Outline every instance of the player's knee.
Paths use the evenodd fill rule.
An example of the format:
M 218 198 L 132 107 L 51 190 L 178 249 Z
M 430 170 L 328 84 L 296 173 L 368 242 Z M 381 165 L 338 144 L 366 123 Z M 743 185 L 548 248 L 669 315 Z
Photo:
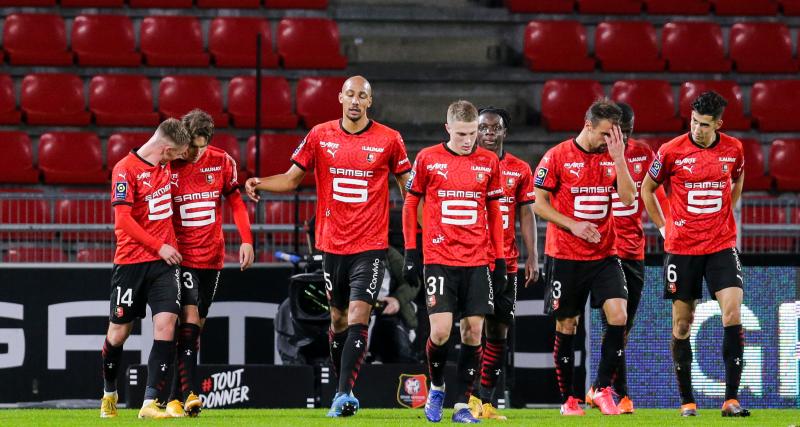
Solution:
M 461 337 L 462 343 L 469 345 L 480 345 L 481 341 L 481 330 L 478 328 L 469 328 L 465 329 L 462 329 L 461 333 Z
M 448 327 L 431 324 L 430 338 L 433 343 L 437 345 L 444 345 L 448 341 L 450 333 L 450 325 L 446 326 Z
M 184 324 L 188 323 L 189 324 L 200 325 L 200 316 L 197 308 L 195 305 L 194 309 L 188 309 L 187 310 L 185 306 L 181 316 L 181 323 Z
M 169 341 L 174 339 L 175 334 L 176 316 L 170 316 L 169 318 L 165 317 L 154 321 L 153 327 L 154 339 L 158 340 L 162 340 Z
M 556 321 L 556 330 L 559 332 L 570 335 L 575 334 L 578 324 L 578 317 L 572 317 L 570 318 L 558 318 Z
M 619 310 L 611 313 L 607 317 L 608 323 L 611 325 L 618 326 L 627 325 L 627 313 L 623 310 Z
M 491 320 L 487 317 L 485 324 L 486 337 L 492 339 L 506 339 L 507 335 L 508 326 L 496 320 Z
M 115 347 L 118 347 L 124 344 L 128 336 L 124 328 L 115 328 L 111 327 L 113 328 L 109 328 L 106 338 L 111 345 Z
M 741 315 L 740 311 L 737 306 L 737 308 L 726 311 L 722 313 L 722 318 L 723 326 L 728 326 L 741 324 Z
M 673 329 L 674 334 L 679 338 L 683 338 L 689 335 L 692 323 L 693 323 L 693 316 L 688 316 L 690 317 L 676 319 L 674 322 Z

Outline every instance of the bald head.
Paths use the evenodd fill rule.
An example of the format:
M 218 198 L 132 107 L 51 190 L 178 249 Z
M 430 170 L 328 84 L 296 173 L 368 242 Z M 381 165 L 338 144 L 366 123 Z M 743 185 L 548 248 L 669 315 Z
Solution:
M 368 80 L 366 80 L 363 76 L 358 75 L 348 78 L 344 83 L 342 89 L 343 93 L 350 89 L 357 91 L 355 92 L 363 91 L 372 96 L 372 91 L 371 86 Z
M 352 76 L 346 80 L 339 95 L 339 102 L 342 104 L 343 118 L 353 123 L 365 124 L 368 119 L 366 113 L 372 102 L 372 91 L 370 83 L 363 76 Z

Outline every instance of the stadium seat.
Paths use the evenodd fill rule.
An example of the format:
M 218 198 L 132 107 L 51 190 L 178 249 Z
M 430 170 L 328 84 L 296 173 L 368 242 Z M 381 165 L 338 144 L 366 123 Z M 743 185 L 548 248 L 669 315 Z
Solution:
M 614 21 L 600 23 L 597 27 L 595 33 L 595 56 L 598 60 L 603 71 L 615 71 L 619 72 L 636 71 L 641 72 L 662 71 L 665 65 L 663 60 L 659 57 L 659 53 L 655 28 L 647 21 Z
M 39 151 L 39 168 L 43 173 L 45 184 L 103 184 L 107 182 L 107 173 L 103 166 L 102 148 L 101 143 L 96 134 L 88 132 L 48 132 L 40 136 Z
M 189 66 L 204 67 L 209 65 L 209 55 L 205 53 L 204 48 L 201 24 L 195 16 L 150 16 L 143 19 L 141 26 L 140 41 L 141 50 L 144 55 L 146 64 L 152 66 Z
M 179 118 L 194 108 L 200 108 L 213 117 L 215 128 L 228 127 L 228 116 L 223 110 L 222 90 L 220 82 L 213 77 L 207 76 L 196 76 L 182 75 L 180 76 L 167 76 L 161 80 L 159 88 L 159 110 L 163 119 L 171 117 Z
M 643 143 L 647 144 L 653 151 L 653 152 L 657 153 L 659 148 L 664 144 L 670 141 L 673 138 L 667 137 L 638 137 L 637 135 L 634 139 Z
M 10 65 L 59 65 L 64 66 L 72 64 L 72 53 L 68 51 L 65 24 L 61 16 L 54 14 L 11 14 L 6 17 L 3 26 L 3 47 L 9 59 Z
M 193 4 L 193 0 L 129 0 L 130 7 L 135 8 L 191 8 Z
M 159 124 L 159 115 L 153 109 L 153 102 L 151 82 L 147 77 L 136 75 L 115 75 L 99 75 L 92 78 L 89 87 L 89 109 L 93 113 L 96 124 L 103 126 L 155 126 Z
M 109 137 L 107 149 L 107 158 L 106 163 L 108 171 L 112 171 L 115 165 L 123 158 L 128 155 L 132 149 L 139 147 L 146 143 L 152 135 L 152 133 L 137 133 L 119 133 L 113 134 Z
M 73 20 L 71 46 L 76 55 L 78 64 L 82 66 L 139 66 L 141 62 L 141 55 L 136 50 L 136 39 L 132 22 L 128 16 L 120 15 L 80 15 Z
M 31 141 L 26 133 L 17 131 L 4 131 L 0 133 L 0 144 L 3 148 L 3 154 L 0 158 L 0 183 L 38 183 L 39 171 L 34 168 L 33 163 L 33 151 Z
M 282 8 L 305 9 L 325 9 L 328 5 L 328 0 L 264 0 L 266 8 Z
M 0 198 L 0 224 L 52 224 L 52 217 L 48 202 L 43 196 L 42 189 L 22 188 L 2 189 L 0 192 L 6 193 L 5 197 Z M 54 236 L 54 232 L 32 231 L 9 231 L 0 233 L 0 241 L 41 240 L 51 240 Z M 14 194 L 20 194 L 15 198 Z
M 114 224 L 113 208 L 109 200 L 109 190 L 81 189 L 67 189 L 59 191 L 61 196 L 56 202 L 55 209 L 55 224 L 84 224 L 88 225 L 107 224 Z M 61 236 L 63 240 L 89 242 L 111 242 L 114 238 L 113 232 L 109 231 L 62 231 Z
M 776 186 L 779 191 L 800 191 L 800 159 L 800 140 L 794 139 L 780 139 L 772 142 L 769 161 L 770 173 L 775 179 Z
M 10 76 L 6 74 L 0 74 L 0 124 L 5 125 L 9 125 L 18 124 L 20 121 L 21 113 L 17 108 L 16 98 L 14 84 Z
M 770 190 L 772 185 L 772 177 L 765 174 L 765 158 L 761 144 L 758 140 L 750 138 L 739 138 L 743 146 L 745 159 L 744 170 L 745 175 L 744 190 L 749 191 Z
M 731 68 L 731 61 L 726 58 L 724 49 L 722 31 L 718 24 L 707 22 L 670 22 L 664 25 L 662 32 L 662 56 L 667 62 L 667 70 L 674 72 L 728 72 Z
M 326 69 L 344 69 L 347 65 L 347 58 L 340 54 L 340 41 L 338 27 L 334 21 L 326 18 L 285 18 L 280 21 L 277 32 L 277 51 L 281 58 L 283 67 L 293 69 L 303 68 Z
M 261 57 L 261 63 L 262 67 L 274 68 L 278 66 L 279 60 L 277 54 L 273 51 L 270 21 L 264 18 L 240 17 L 218 17 L 211 21 L 209 33 L 209 52 L 213 55 L 215 64 L 219 67 L 254 67 L 256 63 L 256 34 L 262 34 Z
M 115 252 L 115 248 L 100 247 L 102 248 L 87 248 L 79 249 L 76 255 L 76 261 L 79 263 L 109 263 L 113 262 Z
M 641 13 L 642 7 L 642 0 L 578 0 L 578 9 L 581 14 L 621 14 L 636 15 Z
M 260 7 L 261 0 L 197 0 L 197 6 L 201 8 L 245 8 L 256 9 Z
M 751 130 L 752 120 L 744 115 L 744 103 L 741 88 L 737 85 L 735 81 L 729 80 L 720 81 L 712 80 L 705 80 L 703 81 L 689 81 L 681 85 L 679 99 L 679 109 L 681 117 L 688 123 L 691 117 L 691 104 L 697 96 L 705 92 L 713 90 L 725 98 L 728 103 L 723 115 L 723 131 L 732 130 Z
M 247 165 L 248 173 L 254 176 L 269 176 L 286 172 L 292 166 L 291 157 L 293 153 L 301 141 L 303 137 L 302 135 L 283 134 L 262 134 L 260 138 L 260 167 L 258 173 L 256 173 L 255 166 L 255 137 L 253 136 L 248 139 L 247 146 Z M 314 171 L 309 171 L 302 182 L 300 186 L 314 186 Z
M 563 131 L 576 132 L 583 128 L 585 112 L 594 101 L 604 95 L 602 87 L 599 82 L 592 80 L 550 80 L 545 83 L 542 90 L 541 107 L 541 113 L 544 124 L 548 131 Z
M 777 0 L 710 0 L 714 6 L 715 14 L 721 16 L 769 16 L 778 14 L 778 4 Z
M 68 261 L 68 257 L 64 251 L 59 247 L 55 246 L 38 246 L 36 247 L 10 247 L 4 255 L 4 262 L 13 263 L 63 263 Z
M 674 100 L 671 87 L 667 81 L 657 80 L 622 80 L 617 82 L 612 86 L 611 98 L 615 101 L 627 102 L 635 111 L 635 124 L 637 132 L 677 132 L 683 130 L 683 121 L 676 116 Z
M 657 15 L 706 15 L 709 13 L 710 3 L 706 0 L 644 0 L 648 14 Z
M 318 124 L 327 121 L 341 118 L 342 110 L 341 104 L 337 101 L 346 77 L 306 77 L 299 80 L 296 90 L 296 99 L 297 113 L 302 119 L 305 125 L 309 129 Z
M 786 213 L 792 209 L 775 202 L 779 200 L 775 196 L 763 195 L 747 195 L 742 204 L 741 213 L 741 223 L 748 225 L 766 225 L 787 224 L 790 216 Z M 790 252 L 795 244 L 795 239 L 780 232 L 776 235 L 750 235 L 744 234 L 741 239 L 741 250 L 746 253 L 751 252 L 759 253 L 770 252 Z M 747 183 L 744 190 L 748 190 Z
M 780 0 L 781 5 L 782 9 L 784 15 L 789 16 L 800 16 L 800 0 Z
M 796 111 L 794 107 L 800 97 L 800 80 L 769 80 L 756 82 L 751 89 L 750 100 L 750 111 L 755 123 L 761 132 L 800 131 L 800 124 L 796 119 Z
M 21 87 L 21 107 L 28 125 L 61 125 L 84 126 L 89 124 L 91 116 L 89 112 L 85 110 L 85 103 L 82 79 L 74 74 L 32 74 L 24 77 Z
M 729 41 L 730 57 L 735 63 L 737 72 L 752 73 L 769 73 L 798 72 L 798 62 L 792 58 L 792 44 L 790 30 L 784 23 L 770 22 L 747 22 L 734 24 L 731 28 Z
M 532 21 L 526 26 L 524 42 L 524 55 L 528 68 L 534 71 L 592 71 L 595 66 L 595 60 L 589 57 L 588 52 L 585 28 L 577 21 Z
M 293 224 L 295 223 L 302 224 L 314 215 L 315 207 L 315 203 L 308 201 L 278 201 L 265 204 L 265 224 Z
M 271 76 L 262 78 L 261 97 L 261 126 L 268 128 L 296 128 L 299 118 L 292 112 L 292 102 L 291 93 L 288 81 L 284 77 Z M 235 77 L 230 81 L 228 89 L 228 110 L 232 118 L 234 126 L 240 128 L 251 128 L 255 126 L 256 81 L 255 77 Z
M 211 145 L 221 149 L 228 153 L 240 166 L 242 166 L 241 159 L 241 151 L 238 139 L 234 135 L 222 133 L 215 133 L 212 138 Z
M 59 4 L 63 7 L 87 7 L 120 8 L 124 6 L 124 0 L 60 0 Z
M 511 13 L 573 13 L 575 6 L 575 0 L 505 0 L 505 5 Z
M 56 0 L 0 0 L 0 7 L 35 7 L 56 6 Z

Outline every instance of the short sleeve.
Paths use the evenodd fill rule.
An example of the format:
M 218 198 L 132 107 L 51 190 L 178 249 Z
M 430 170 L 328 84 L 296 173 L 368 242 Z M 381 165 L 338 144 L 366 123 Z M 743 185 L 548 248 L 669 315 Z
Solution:
M 662 183 L 667 177 L 671 168 L 670 157 L 662 145 L 659 149 L 657 154 L 653 160 L 648 171 L 648 173 L 653 180 L 658 183 Z
M 411 193 L 419 197 L 423 197 L 428 178 L 425 163 L 425 156 L 423 152 L 418 154 L 411 170 L 411 175 L 406 184 L 406 190 Z
M 134 196 L 135 190 L 131 183 L 135 183 L 136 181 L 134 174 L 125 167 L 125 162 L 119 162 L 114 168 L 112 174 L 111 205 L 115 206 L 120 204 L 133 205 L 134 201 Z
M 535 202 L 535 193 L 533 185 L 532 172 L 529 166 L 526 164 L 522 170 L 516 190 L 516 194 L 515 197 L 518 204 L 521 205 L 529 204 Z
M 502 185 L 500 174 L 499 161 L 495 156 L 491 161 L 491 170 L 489 179 L 487 185 L 487 199 L 492 200 L 499 199 L 504 196 L 504 191 Z
M 315 147 L 313 135 L 313 131 L 308 133 L 295 150 L 290 160 L 301 169 L 306 172 L 307 172 L 313 169 L 315 164 Z
M 392 173 L 395 175 L 402 175 L 410 171 L 411 171 L 411 165 L 407 153 L 404 142 L 401 135 L 397 133 L 392 146 L 391 169 Z
M 734 165 L 733 171 L 731 175 L 732 179 L 735 180 L 739 178 L 742 174 L 744 170 L 744 164 L 745 162 L 742 145 L 740 144 L 738 148 L 738 152 L 736 157 L 736 161 Z
M 225 165 L 225 169 L 223 189 L 223 194 L 227 196 L 229 194 L 238 189 L 240 185 L 238 174 L 238 166 L 235 160 L 231 156 L 226 153 Z
M 534 178 L 534 186 L 551 192 L 557 189 L 560 182 L 558 169 L 553 166 L 558 165 L 558 161 L 555 157 L 557 153 L 556 153 L 555 149 L 550 149 L 541 160 L 536 170 Z

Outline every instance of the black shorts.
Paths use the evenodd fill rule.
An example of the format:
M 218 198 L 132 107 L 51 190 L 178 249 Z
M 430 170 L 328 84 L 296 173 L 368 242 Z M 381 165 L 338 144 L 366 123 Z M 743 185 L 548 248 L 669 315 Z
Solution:
M 124 324 L 146 316 L 146 305 L 149 304 L 153 315 L 164 312 L 179 314 L 181 310 L 180 270 L 178 266 L 171 266 L 160 260 L 133 264 L 114 264 L 112 270 L 110 306 L 110 322 L 117 324 Z
M 197 306 L 200 318 L 206 318 L 210 307 L 213 301 L 219 282 L 221 270 L 211 269 L 203 269 L 187 267 L 181 267 L 181 280 L 182 284 L 181 305 L 184 306 L 192 305 Z
M 496 286 L 493 286 L 494 306 L 494 314 L 486 316 L 500 322 L 509 325 L 513 322 L 515 309 L 518 281 L 518 276 L 517 272 L 507 274 L 507 282 L 505 287 L 502 292 L 497 292 Z
M 634 320 L 643 291 L 644 281 L 644 260 L 638 260 L 621 259 L 622 267 L 626 282 L 628 291 L 627 310 L 627 332 L 632 328 Z
M 453 313 L 458 318 L 473 316 L 485 316 L 494 312 L 494 299 L 489 266 L 469 267 L 459 267 L 431 264 L 424 266 L 424 274 L 426 294 L 426 302 L 428 314 L 445 313 Z
M 347 310 L 350 301 L 362 301 L 374 306 L 381 287 L 385 272 L 386 250 L 373 250 L 349 255 L 340 255 L 327 253 L 323 254 L 323 270 L 328 301 L 331 306 L 341 310 Z
M 743 288 L 743 277 L 737 250 L 734 247 L 710 254 L 702 255 L 686 255 L 666 254 L 664 261 L 664 299 L 688 301 L 702 299 L 702 284 L 704 277 L 711 299 L 716 299 L 715 293 L 729 287 L 736 287 Z
M 591 308 L 600 308 L 606 300 L 616 298 L 627 299 L 628 294 L 621 262 L 616 255 L 598 260 L 584 261 L 559 259 L 546 256 L 545 263 L 546 286 L 544 298 L 544 310 L 546 314 L 553 314 L 558 318 L 573 317 L 582 314 L 588 297 L 591 293 Z

